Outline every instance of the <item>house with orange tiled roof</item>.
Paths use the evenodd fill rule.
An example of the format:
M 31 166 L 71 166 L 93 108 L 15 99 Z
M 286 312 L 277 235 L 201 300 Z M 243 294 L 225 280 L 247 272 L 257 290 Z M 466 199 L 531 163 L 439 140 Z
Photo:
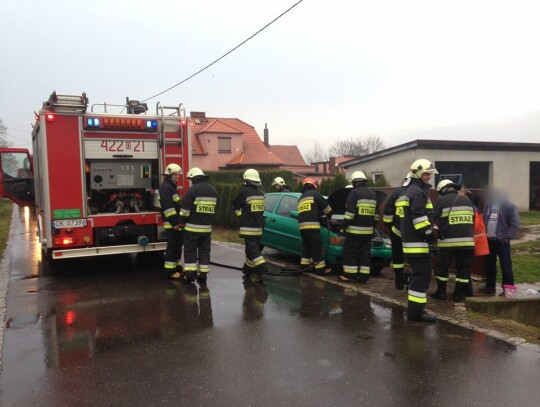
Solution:
M 252 126 L 236 118 L 207 118 L 205 112 L 191 112 L 190 117 L 192 140 L 192 165 L 205 170 L 232 169 L 254 168 L 259 169 L 272 169 L 283 168 L 285 164 L 282 159 L 268 149 Z
M 254 127 L 237 118 L 218 118 L 206 117 L 206 112 L 190 112 L 190 119 L 192 142 L 192 165 L 205 170 L 214 171 L 222 169 L 244 169 L 248 168 L 265 169 L 285 169 L 293 173 L 296 180 L 309 176 L 319 181 L 325 177 L 332 177 L 339 170 L 332 158 L 328 162 L 307 164 L 296 145 L 270 145 L 269 138 L 269 130 L 265 124 L 263 140 L 259 136 Z
M 265 127 L 265 144 L 269 150 L 281 159 L 284 163 L 283 168 L 288 170 L 294 174 L 296 179 L 300 179 L 303 177 L 312 175 L 315 171 L 315 167 L 306 163 L 297 146 L 295 145 L 269 145 L 268 136 L 268 129 Z

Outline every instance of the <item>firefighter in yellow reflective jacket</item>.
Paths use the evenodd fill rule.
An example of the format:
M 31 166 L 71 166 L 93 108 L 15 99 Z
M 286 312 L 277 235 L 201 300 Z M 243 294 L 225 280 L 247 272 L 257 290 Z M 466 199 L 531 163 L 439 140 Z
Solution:
M 395 287 L 399 290 L 403 290 L 404 286 L 409 284 L 410 274 L 405 274 L 404 263 L 404 258 L 400 227 L 400 218 L 396 211 L 396 201 L 405 191 L 405 187 L 401 186 L 392 192 L 390 196 L 387 200 L 383 212 L 383 222 L 390 232 L 390 236 L 392 248 L 392 264 L 395 275 Z
M 180 263 L 183 238 L 182 230 L 180 226 L 179 212 L 181 203 L 181 199 L 177 191 L 178 180 L 182 174 L 182 170 L 179 165 L 172 163 L 166 167 L 164 174 L 166 178 L 159 189 L 159 198 L 162 218 L 167 240 L 167 246 L 164 259 L 164 268 L 169 277 L 176 279 L 182 278 L 182 268 Z
M 266 261 L 261 253 L 260 243 L 264 222 L 263 216 L 265 203 L 264 200 L 264 193 L 259 189 L 261 182 L 258 171 L 254 169 L 249 169 L 244 172 L 243 177 L 245 182 L 232 203 L 234 209 L 240 223 L 239 236 L 244 239 L 245 247 L 245 259 L 243 269 L 243 273 L 245 278 L 252 281 L 262 281 L 267 269 Z
M 298 203 L 298 219 L 302 240 L 302 245 L 301 268 L 306 270 L 311 269 L 312 262 L 315 272 L 320 275 L 330 272 L 326 267 L 323 245 L 320 229 L 321 216 L 330 214 L 331 209 L 325 198 L 317 191 L 318 183 L 310 178 L 306 178 L 303 183 L 302 195 L 300 197 Z
M 196 278 L 200 284 L 206 283 L 207 277 L 210 270 L 210 259 L 212 222 L 214 217 L 217 200 L 217 193 L 214 187 L 207 182 L 207 177 L 200 168 L 194 167 L 189 170 L 187 177 L 191 181 L 192 185 L 186 193 L 183 200 L 180 211 L 181 224 L 184 230 L 184 269 L 185 277 L 188 282 L 193 282 Z
M 432 163 L 425 159 L 419 159 L 412 163 L 408 176 L 409 181 L 403 194 L 396 202 L 396 210 L 400 218 L 400 229 L 402 237 L 403 251 L 410 265 L 412 270 L 408 293 L 408 321 L 436 322 L 435 316 L 425 313 L 424 308 L 427 301 L 426 291 L 429 287 L 432 271 L 432 258 L 429 248 L 429 243 L 436 243 L 436 239 L 433 233 L 432 215 L 433 207 L 428 195 L 428 191 L 431 187 L 430 182 L 432 174 L 438 173 Z
M 365 283 L 369 280 L 371 260 L 370 256 L 371 242 L 373 236 L 375 223 L 379 220 L 379 209 L 377 201 L 377 196 L 374 191 L 367 188 L 367 179 L 365 175 L 362 171 L 355 171 L 351 176 L 350 181 L 354 187 L 347 196 L 346 209 L 342 226 L 345 234 L 345 240 L 343 248 L 343 273 L 338 279 L 347 282 L 358 282 Z
M 474 239 L 474 206 L 468 197 L 458 194 L 461 185 L 453 183 L 449 178 L 439 182 L 436 188 L 441 197 L 435 202 L 434 218 L 439 228 L 437 266 L 435 273 L 438 289 L 430 295 L 435 299 L 446 300 L 447 282 L 449 277 L 448 268 L 453 257 L 456 265 L 456 281 L 453 301 L 458 302 L 472 295 L 472 286 L 470 282 L 470 270 L 473 259 L 475 246 Z

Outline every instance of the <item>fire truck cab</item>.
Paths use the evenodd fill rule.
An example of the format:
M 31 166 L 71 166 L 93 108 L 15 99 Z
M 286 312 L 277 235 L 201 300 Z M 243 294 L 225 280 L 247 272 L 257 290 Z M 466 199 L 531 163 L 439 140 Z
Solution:
M 44 258 L 50 260 L 127 253 L 164 251 L 166 246 L 159 205 L 158 192 L 164 168 L 173 161 L 181 166 L 184 174 L 178 182 L 179 195 L 183 196 L 189 185 L 186 175 L 189 168 L 191 149 L 191 132 L 183 105 L 164 106 L 157 102 L 155 114 L 148 114 L 146 104 L 126 98 L 126 105 L 96 104 L 89 107 L 87 95 L 64 95 L 53 93 L 36 115 L 36 120 L 32 134 L 33 155 L 25 148 L 0 148 L 0 196 L 8 197 L 20 206 L 35 206 L 38 225 L 38 236 Z M 118 110 L 116 114 L 107 111 Z

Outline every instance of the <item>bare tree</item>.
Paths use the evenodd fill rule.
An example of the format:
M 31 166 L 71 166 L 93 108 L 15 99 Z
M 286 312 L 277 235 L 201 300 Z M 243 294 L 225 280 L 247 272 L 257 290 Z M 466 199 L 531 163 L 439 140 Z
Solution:
M 305 160 L 308 165 L 315 162 L 327 161 L 329 157 L 327 149 L 318 141 L 314 141 L 313 148 L 303 153 Z
M 3 120 L 0 118 L 0 147 L 7 147 L 11 144 L 7 137 L 7 127 L 3 124 Z
M 388 147 L 382 138 L 382 137 L 377 134 L 370 134 L 364 138 L 364 143 L 366 154 L 371 154 L 384 149 Z
M 371 134 L 365 137 L 350 137 L 342 140 L 338 140 L 329 148 L 328 152 L 329 156 L 338 157 L 336 156 L 350 155 L 361 156 L 373 153 L 387 147 L 380 136 L 376 134 Z

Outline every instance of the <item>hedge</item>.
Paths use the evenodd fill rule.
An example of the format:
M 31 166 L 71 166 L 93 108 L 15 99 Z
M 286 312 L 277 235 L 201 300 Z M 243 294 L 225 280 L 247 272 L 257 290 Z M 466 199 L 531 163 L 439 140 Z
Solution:
M 243 182 L 242 176 L 245 170 L 228 170 L 226 171 L 209 171 L 205 173 L 209 176 L 209 183 L 215 186 L 218 194 L 218 198 L 216 210 L 215 224 L 231 228 L 238 228 L 238 221 L 232 206 L 232 201 L 237 194 Z M 284 170 L 259 170 L 262 183 L 262 190 L 269 192 L 275 189 L 270 185 L 275 177 L 281 176 L 291 188 L 294 191 L 300 192 L 302 188 L 302 181 L 294 182 L 292 173 Z M 340 173 L 332 178 L 325 178 L 321 181 L 319 191 L 324 195 L 330 195 L 333 191 L 343 188 L 349 184 L 348 180 Z M 368 182 L 369 186 L 376 186 L 378 187 L 387 186 L 387 180 L 383 179 L 375 184 L 370 179 Z
M 244 170 L 225 170 L 221 171 L 206 171 L 205 174 L 209 177 L 209 181 L 212 185 L 225 184 L 229 184 L 240 185 L 244 182 L 243 177 Z M 258 170 L 261 180 L 261 189 L 266 192 L 270 192 L 274 190 L 271 184 L 276 177 L 282 177 L 288 186 L 293 186 L 294 184 L 293 174 L 286 170 L 280 169 L 278 170 Z

